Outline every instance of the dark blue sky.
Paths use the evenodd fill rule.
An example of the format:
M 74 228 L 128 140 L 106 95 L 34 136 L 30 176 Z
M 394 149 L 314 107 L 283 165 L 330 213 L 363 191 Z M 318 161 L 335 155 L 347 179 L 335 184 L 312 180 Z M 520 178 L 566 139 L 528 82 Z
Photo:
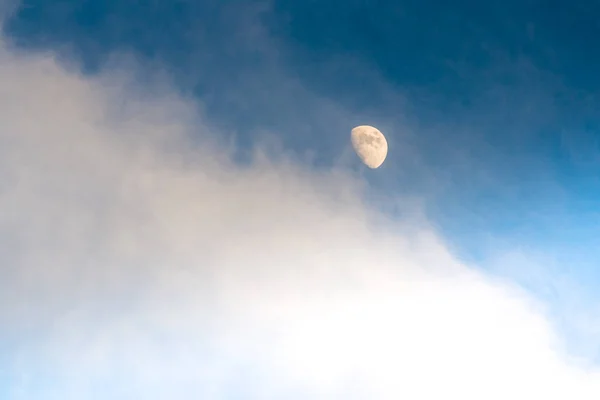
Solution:
M 544 251 L 550 247 L 569 269 L 574 264 L 583 280 L 600 276 L 593 267 L 600 258 L 594 249 L 599 223 L 597 200 L 600 196 L 598 130 L 600 52 L 594 41 L 600 34 L 600 4 L 591 2 L 527 1 L 463 1 L 453 2 L 325 0 L 318 1 L 165 1 L 101 0 L 77 1 L 27 0 L 3 28 L 16 47 L 57 50 L 66 59 L 79 61 L 91 75 L 110 62 L 115 52 L 135 54 L 143 68 L 168 70 L 180 90 L 199 98 L 211 122 L 225 132 L 235 132 L 243 145 L 249 145 L 261 131 L 277 131 L 285 147 L 300 153 L 315 150 L 318 162 L 325 163 L 346 143 L 349 129 L 360 122 L 379 126 L 391 140 L 390 154 L 384 169 L 370 177 L 375 187 L 426 196 L 430 214 L 462 256 L 479 258 L 488 250 L 489 240 L 509 246 L 525 246 Z

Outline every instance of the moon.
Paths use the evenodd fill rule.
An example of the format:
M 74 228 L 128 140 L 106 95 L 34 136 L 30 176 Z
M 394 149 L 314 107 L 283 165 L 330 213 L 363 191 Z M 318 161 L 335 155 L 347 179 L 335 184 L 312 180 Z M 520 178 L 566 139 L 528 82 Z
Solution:
M 372 169 L 378 168 L 384 161 L 387 155 L 388 149 L 387 141 L 385 137 L 377 128 L 363 124 L 352 129 L 351 134 L 351 139 L 352 145 L 357 155 L 366 166 Z

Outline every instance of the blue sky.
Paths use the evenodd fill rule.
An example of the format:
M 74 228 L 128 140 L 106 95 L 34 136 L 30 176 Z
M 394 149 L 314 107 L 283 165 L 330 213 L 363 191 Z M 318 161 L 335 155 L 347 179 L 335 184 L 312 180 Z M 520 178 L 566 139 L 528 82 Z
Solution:
M 353 123 L 362 118 L 410 130 L 411 141 L 421 161 L 413 161 L 411 175 L 427 174 L 428 184 L 408 183 L 434 199 L 431 212 L 460 248 L 471 254 L 482 231 L 542 248 L 550 244 L 579 252 L 578 246 L 592 247 L 596 221 L 594 200 L 598 191 L 595 123 L 597 62 L 589 38 L 594 36 L 593 5 L 544 7 L 534 2 L 462 3 L 451 5 L 416 2 L 275 2 L 228 2 L 226 6 L 211 2 L 62 2 L 28 1 L 5 26 L 5 32 L 18 46 L 59 50 L 66 58 L 80 60 L 91 73 L 106 63 L 113 52 L 132 52 L 151 68 L 165 68 L 183 91 L 198 95 L 215 122 L 239 133 L 241 140 L 250 141 L 254 131 L 278 129 L 285 146 L 298 151 L 313 149 L 323 161 L 339 150 L 339 143 Z M 361 116 L 343 126 L 328 126 L 327 113 L 291 85 L 278 85 L 291 78 L 304 89 Z M 390 192 L 407 183 L 391 168 L 400 168 L 402 160 L 383 171 Z M 313 141 L 318 134 L 318 147 Z
M 272 153 L 282 152 L 318 175 L 336 167 L 351 170 L 367 183 L 376 206 L 390 218 L 403 218 L 402 204 L 416 198 L 428 220 L 456 259 L 524 286 L 551 308 L 553 316 L 572 351 L 596 362 L 600 345 L 591 322 L 597 314 L 600 252 L 595 249 L 600 226 L 596 203 L 600 191 L 597 123 L 600 57 L 593 42 L 600 31 L 595 19 L 600 7 L 590 2 L 447 2 L 329 0 L 299 1 L 73 1 L 26 0 L 4 19 L 3 35 L 14 54 L 58 54 L 59 64 L 68 71 L 80 71 L 85 79 L 103 78 L 110 71 L 134 70 L 132 86 L 143 88 L 161 84 L 187 101 L 205 125 L 218 132 L 215 139 L 224 143 L 234 138 L 237 163 L 247 162 L 252 146 L 270 140 Z M 361 169 L 348 151 L 349 130 L 360 123 L 378 126 L 387 136 L 391 147 L 384 166 L 374 172 Z

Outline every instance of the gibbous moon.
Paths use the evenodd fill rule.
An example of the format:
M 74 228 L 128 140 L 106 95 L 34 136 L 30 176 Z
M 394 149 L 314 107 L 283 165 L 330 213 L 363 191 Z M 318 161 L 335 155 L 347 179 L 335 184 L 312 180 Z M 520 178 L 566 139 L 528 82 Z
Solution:
M 372 169 L 378 168 L 384 161 L 387 155 L 388 145 L 384 135 L 377 129 L 371 126 L 365 125 L 353 128 L 351 132 L 351 140 L 353 148 L 363 163 L 368 167 Z

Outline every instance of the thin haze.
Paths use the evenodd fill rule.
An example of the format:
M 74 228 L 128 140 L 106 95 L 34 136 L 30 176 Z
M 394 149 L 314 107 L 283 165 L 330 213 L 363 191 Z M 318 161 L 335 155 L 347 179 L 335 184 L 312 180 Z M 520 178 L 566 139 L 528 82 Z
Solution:
M 268 147 L 257 145 L 251 162 L 242 166 L 234 160 L 235 151 L 197 110 L 197 104 L 163 85 L 156 88 L 134 84 L 135 69 L 111 69 L 92 79 L 58 64 L 51 53 L 16 53 L 3 46 L 0 52 L 0 232 L 0 337 L 2 342 L 0 397 L 8 399 L 370 399 L 579 399 L 599 399 L 600 374 L 566 355 L 540 304 L 518 288 L 457 261 L 424 218 L 391 219 L 364 201 L 365 182 L 341 168 L 314 169 L 286 155 L 273 157 Z

